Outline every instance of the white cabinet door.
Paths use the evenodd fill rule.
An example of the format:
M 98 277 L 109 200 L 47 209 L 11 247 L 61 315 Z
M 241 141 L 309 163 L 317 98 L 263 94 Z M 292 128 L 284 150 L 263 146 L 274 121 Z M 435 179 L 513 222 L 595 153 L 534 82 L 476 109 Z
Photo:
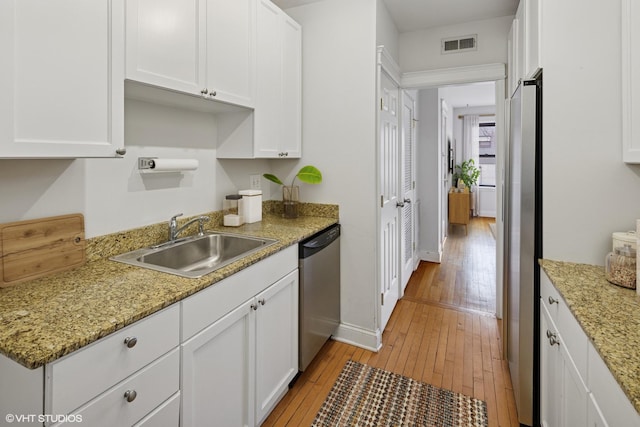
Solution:
M 525 50 L 525 65 L 524 76 L 527 78 L 533 78 L 537 70 L 542 67 L 541 34 L 541 20 L 542 16 L 541 11 L 543 0 L 525 0 L 524 18 L 526 22 L 524 30 L 525 34 L 524 46 Z
M 281 398 L 288 391 L 288 385 L 298 371 L 298 269 L 280 280 L 256 297 L 257 308 L 256 313 L 256 420 L 258 424 L 262 422 Z
M 0 76 L 0 158 L 35 158 L 115 157 L 124 144 L 124 0 L 5 0 L 0 3 L 0 49 L 3 59 Z
M 253 106 L 255 79 L 255 27 L 256 17 L 255 0 L 206 0 L 206 89 L 210 98 L 244 106 Z
M 587 425 L 587 406 L 588 392 L 584 380 L 580 375 L 571 357 L 563 345 L 561 340 L 559 346 L 560 356 L 559 360 L 560 362 L 559 371 L 561 384 L 559 401 L 560 405 L 560 418 L 559 425 L 569 427 Z
M 259 0 L 257 16 L 257 78 L 256 101 L 254 116 L 254 156 L 261 158 L 293 158 L 301 156 L 301 27 L 269 0 Z
M 558 346 L 553 344 L 550 340 L 553 334 L 557 334 L 555 327 L 544 305 L 544 301 L 541 301 L 540 316 L 541 323 L 540 332 L 540 421 L 542 427 L 553 427 L 558 426 L 559 416 L 558 404 L 559 398 L 559 390 L 560 386 L 558 369 L 559 363 L 559 353 Z
M 182 397 L 181 426 L 186 427 L 196 427 L 215 424 L 222 426 L 251 426 L 255 424 L 253 417 L 253 407 L 254 397 L 251 382 L 254 377 L 253 343 L 255 339 L 255 316 L 253 308 L 254 298 L 240 306 L 186 342 L 182 346 L 182 380 L 181 389 Z
M 590 393 L 588 401 L 588 420 L 587 427 L 609 427 L 604 418 L 597 404 L 594 399 L 594 396 Z
M 301 26 L 287 15 L 283 13 L 282 36 L 282 113 L 280 119 L 282 123 L 281 150 L 289 158 L 301 158 L 301 94 L 302 72 L 301 61 L 302 51 L 302 31 Z
M 203 9 L 207 6 L 202 0 L 128 0 L 127 4 L 126 17 L 126 78 L 137 81 L 198 95 L 205 86 L 205 66 L 206 16 Z

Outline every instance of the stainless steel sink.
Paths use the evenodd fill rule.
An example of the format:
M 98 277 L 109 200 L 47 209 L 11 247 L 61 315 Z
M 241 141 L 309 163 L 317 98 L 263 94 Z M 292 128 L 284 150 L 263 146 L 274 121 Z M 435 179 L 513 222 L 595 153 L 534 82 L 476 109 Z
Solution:
M 209 232 L 201 236 L 191 237 L 168 243 L 138 250 L 115 256 L 109 259 L 116 261 L 190 278 L 198 278 L 225 266 L 243 257 L 258 251 L 277 242 L 277 240 L 225 233 Z

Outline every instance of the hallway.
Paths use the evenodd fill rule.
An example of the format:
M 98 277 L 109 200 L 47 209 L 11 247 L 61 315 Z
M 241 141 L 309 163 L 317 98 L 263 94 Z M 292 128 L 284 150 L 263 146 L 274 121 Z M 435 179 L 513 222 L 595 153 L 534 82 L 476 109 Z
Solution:
M 422 262 L 409 281 L 404 298 L 399 301 L 383 334 L 383 346 L 377 353 L 346 344 L 330 340 L 264 423 L 265 426 L 305 426 L 310 425 L 346 361 L 350 359 L 484 400 L 487 404 L 489 426 L 518 426 L 513 393 L 506 360 L 501 355 L 502 341 L 499 335 L 499 321 L 489 312 L 495 310 L 495 292 L 492 288 L 492 274 L 495 275 L 495 243 L 488 226 L 489 220 L 473 218 L 470 224 L 468 236 L 464 237 L 464 230 L 451 228 L 442 263 L 438 264 Z

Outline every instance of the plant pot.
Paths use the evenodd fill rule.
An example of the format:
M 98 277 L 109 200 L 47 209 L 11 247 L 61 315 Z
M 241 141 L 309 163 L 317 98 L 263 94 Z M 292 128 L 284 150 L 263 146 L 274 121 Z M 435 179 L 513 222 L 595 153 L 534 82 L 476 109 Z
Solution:
M 283 216 L 286 218 L 298 218 L 299 194 L 299 186 L 283 186 Z

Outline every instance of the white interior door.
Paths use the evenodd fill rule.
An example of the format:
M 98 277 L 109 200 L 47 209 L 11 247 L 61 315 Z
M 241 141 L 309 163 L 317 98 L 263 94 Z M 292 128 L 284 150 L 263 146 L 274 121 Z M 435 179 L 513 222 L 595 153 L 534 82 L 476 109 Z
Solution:
M 381 70 L 380 81 L 379 143 L 379 159 L 380 189 L 381 193 L 380 200 L 381 211 L 380 218 L 380 253 L 381 315 L 380 331 L 384 329 L 399 297 L 399 268 L 400 262 L 399 241 L 399 189 L 399 152 L 398 132 L 399 122 L 399 87 L 382 68 Z
M 439 153 L 440 157 L 439 168 L 439 176 L 441 177 L 440 202 L 439 253 L 442 256 L 445 241 L 448 235 L 448 193 L 450 186 L 449 180 L 448 157 L 448 135 L 449 115 L 448 106 L 444 99 L 441 99 L 441 127 L 439 132 L 441 143 Z
M 401 136 L 402 160 L 400 168 L 401 186 L 401 197 L 400 244 L 401 266 L 400 276 L 402 295 L 414 269 L 415 263 L 415 203 L 415 170 L 413 161 L 415 149 L 415 123 L 414 108 L 415 102 L 407 92 L 403 92 L 402 101 L 402 123 Z

